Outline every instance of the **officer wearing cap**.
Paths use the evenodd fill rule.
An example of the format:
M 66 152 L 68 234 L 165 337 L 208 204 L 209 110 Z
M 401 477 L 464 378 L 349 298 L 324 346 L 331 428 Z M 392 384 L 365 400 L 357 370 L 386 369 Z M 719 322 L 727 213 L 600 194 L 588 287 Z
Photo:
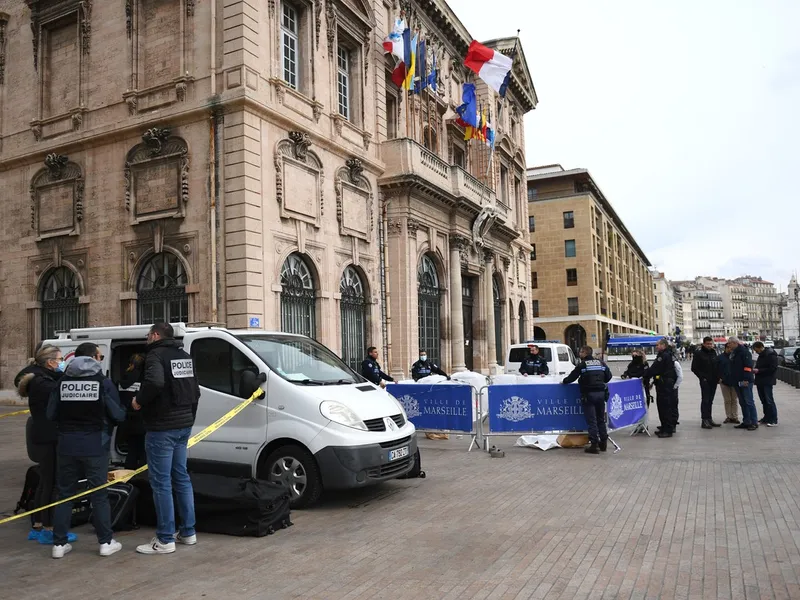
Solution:
M 378 355 L 378 351 L 376 347 L 372 346 L 367 349 L 367 356 L 361 364 L 361 373 L 367 380 L 376 385 L 381 387 L 385 387 L 384 381 L 394 382 L 393 378 L 382 371 L 377 360 Z
M 605 414 L 608 391 L 607 383 L 611 380 L 612 376 L 610 369 L 604 362 L 593 357 L 593 349 L 588 346 L 582 346 L 579 351 L 580 361 L 572 372 L 561 383 L 568 384 L 578 380 L 581 393 L 581 401 L 587 425 L 590 441 L 590 446 L 586 448 L 585 452 L 593 454 L 606 451 L 608 437 Z
M 521 363 L 519 370 L 520 374 L 524 376 L 533 375 L 549 375 L 549 368 L 546 360 L 541 356 L 539 347 L 536 345 L 529 345 L 530 352 Z

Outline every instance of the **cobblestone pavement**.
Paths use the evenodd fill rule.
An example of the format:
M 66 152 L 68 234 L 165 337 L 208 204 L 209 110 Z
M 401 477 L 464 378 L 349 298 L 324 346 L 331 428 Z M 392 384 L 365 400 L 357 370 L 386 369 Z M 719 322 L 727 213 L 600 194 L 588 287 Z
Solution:
M 136 556 L 134 546 L 150 538 L 152 529 L 119 534 L 124 550 L 109 558 L 100 558 L 89 526 L 82 527 L 73 553 L 59 562 L 49 558 L 49 548 L 25 541 L 26 525 L 20 522 L 0 526 L 2 597 L 31 599 L 112 597 L 117 598 L 318 598 L 322 599 L 421 598 L 500 598 L 504 599 L 661 598 L 800 598 L 800 454 L 796 425 L 800 419 L 800 392 L 781 383 L 775 388 L 781 427 L 748 432 L 725 427 L 707 432 L 699 427 L 699 387 L 689 371 L 681 392 L 681 424 L 674 439 L 617 436 L 623 452 L 592 457 L 579 450 L 542 451 L 509 447 L 514 438 L 503 439 L 507 457 L 496 460 L 481 452 L 466 453 L 468 438 L 422 442 L 422 459 L 429 478 L 392 482 L 375 489 L 331 496 L 318 508 L 293 513 L 294 527 L 261 539 L 202 535 L 196 548 L 180 547 L 173 556 Z M 13 508 L 28 464 L 23 445 L 24 417 L 0 419 L 0 511 Z M 721 398 L 717 398 L 714 417 L 723 419 Z

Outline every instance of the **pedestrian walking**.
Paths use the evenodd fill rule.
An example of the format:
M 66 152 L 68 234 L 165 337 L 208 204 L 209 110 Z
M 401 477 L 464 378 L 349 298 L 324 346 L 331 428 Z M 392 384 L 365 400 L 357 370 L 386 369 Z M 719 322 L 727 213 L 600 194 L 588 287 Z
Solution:
M 706 429 L 711 429 L 722 425 L 713 421 L 712 414 L 713 402 L 717 388 L 718 379 L 716 369 L 716 361 L 717 355 L 712 337 L 706 336 L 702 344 L 695 353 L 691 365 L 691 370 L 698 378 L 701 391 L 701 428 Z
M 581 393 L 581 401 L 586 422 L 590 441 L 590 446 L 585 449 L 585 453 L 596 454 L 607 451 L 607 444 L 608 436 L 605 413 L 608 396 L 608 383 L 612 377 L 609 367 L 602 361 L 593 357 L 593 349 L 589 346 L 584 346 L 579 349 L 580 361 L 569 375 L 562 380 L 562 384 L 569 384 L 577 380 L 579 384 Z
M 734 428 L 753 431 L 758 429 L 758 418 L 753 396 L 754 377 L 752 356 L 750 350 L 735 337 L 730 337 L 729 342 L 733 345 L 732 358 L 732 373 L 737 385 L 736 390 L 742 412 L 742 423 Z
M 46 418 L 47 408 L 51 394 L 57 389 L 64 369 L 64 363 L 61 350 L 53 345 L 45 345 L 39 347 L 27 367 L 21 371 L 16 380 L 16 385 L 20 397 L 27 398 L 32 421 L 31 438 L 39 463 L 39 479 L 34 498 L 34 509 L 53 502 L 56 480 L 57 450 L 58 431 L 55 423 Z M 28 540 L 37 541 L 46 545 L 53 545 L 53 512 L 51 508 L 34 514 L 32 528 L 28 535 Z M 74 533 L 69 541 L 75 541 L 76 537 Z
M 67 366 L 55 392 L 51 395 L 47 410 L 47 417 L 58 424 L 57 464 L 58 499 L 63 500 L 77 494 L 79 480 L 85 477 L 89 488 L 94 488 L 107 482 L 112 424 L 124 422 L 126 412 L 120 403 L 116 387 L 111 380 L 103 375 L 101 362 L 103 358 L 97 345 L 87 341 L 76 348 L 74 357 Z M 90 493 L 92 522 L 98 539 L 100 556 L 109 556 L 119 551 L 123 546 L 114 539 L 111 524 L 111 511 L 106 488 Z M 67 501 L 55 506 L 52 558 L 62 559 L 72 548 L 68 536 L 72 515 L 72 501 Z
M 197 544 L 193 490 L 187 470 L 187 446 L 195 419 L 200 392 L 194 373 L 192 358 L 184 351 L 182 342 L 175 339 L 173 327 L 167 323 L 159 322 L 152 326 L 147 337 L 148 344 L 142 386 L 131 406 L 136 410 L 142 410 L 146 430 L 145 445 L 157 519 L 156 535 L 150 542 L 137 547 L 137 552 L 144 554 L 167 554 L 175 552 L 177 543 L 188 545 Z M 175 511 L 173 489 L 175 494 L 180 522 L 180 530 L 176 538 Z
M 778 355 L 774 349 L 766 347 L 762 342 L 758 341 L 752 346 L 758 355 L 754 370 L 755 376 L 754 380 L 759 397 L 763 407 L 763 418 L 758 422 L 769 427 L 776 427 L 778 423 L 777 410 L 773 393 L 775 384 L 778 364 Z
M 372 346 L 367 349 L 367 356 L 361 364 L 361 374 L 372 383 L 385 389 L 385 381 L 394 382 L 393 378 L 382 371 L 377 359 L 378 355 L 378 351 L 376 347 Z
M 657 437 L 662 438 L 668 438 L 673 436 L 677 422 L 674 403 L 675 391 L 674 387 L 677 379 L 674 364 L 675 360 L 669 346 L 669 342 L 665 339 L 661 339 L 656 346 L 658 354 L 656 360 L 644 371 L 643 379 L 646 390 L 651 381 L 655 382 L 657 396 L 656 401 L 659 417 L 661 424 L 658 428 Z
M 737 383 L 733 377 L 732 364 L 732 353 L 734 345 L 727 342 L 724 348 L 724 352 L 717 356 L 716 363 L 716 371 L 722 395 L 724 400 L 726 417 L 724 423 L 731 424 L 740 424 L 741 422 L 738 417 L 738 396 L 736 391 Z

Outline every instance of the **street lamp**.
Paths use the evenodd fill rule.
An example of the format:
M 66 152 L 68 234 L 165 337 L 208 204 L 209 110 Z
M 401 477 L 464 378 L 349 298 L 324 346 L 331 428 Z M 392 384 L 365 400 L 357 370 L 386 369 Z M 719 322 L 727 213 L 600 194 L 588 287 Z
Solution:
M 798 334 L 796 340 L 796 342 L 800 343 L 800 289 L 795 285 L 794 291 L 797 313 L 797 320 Z

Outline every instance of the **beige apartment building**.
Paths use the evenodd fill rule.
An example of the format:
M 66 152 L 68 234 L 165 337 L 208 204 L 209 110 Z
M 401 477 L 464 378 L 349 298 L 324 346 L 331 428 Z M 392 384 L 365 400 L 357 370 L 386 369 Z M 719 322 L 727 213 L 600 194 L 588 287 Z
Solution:
M 530 239 L 532 244 L 531 276 L 533 291 L 534 332 L 536 338 L 564 341 L 574 348 L 586 343 L 594 347 L 600 347 L 606 331 L 613 333 L 655 333 L 653 281 L 648 259 L 587 170 L 583 169 L 566 170 L 558 164 L 528 169 L 528 206 Z
M 498 127 L 498 147 L 491 172 L 486 170 L 486 153 L 467 147 L 451 116 L 461 100 L 461 82 L 473 80 L 461 64 L 471 37 L 444 0 L 411 3 L 420 32 L 439 43 L 439 87 L 409 101 L 389 80 L 393 64 L 381 47 L 399 7 L 374 0 L 197 1 L 193 0 L 7 0 L 0 15 L 0 184 L 4 192 L 0 302 L 0 387 L 7 387 L 38 341 L 72 327 L 148 323 L 158 319 L 302 333 L 315 337 L 356 367 L 369 344 L 380 347 L 385 368 L 398 377 L 406 373 L 421 346 L 448 369 L 491 370 L 503 347 L 530 332 L 529 242 L 524 235 L 524 114 L 536 107 L 537 98 L 521 47 L 511 38 L 486 43 L 515 57 L 512 80 Z M 479 96 L 496 114 L 495 98 L 480 84 Z

